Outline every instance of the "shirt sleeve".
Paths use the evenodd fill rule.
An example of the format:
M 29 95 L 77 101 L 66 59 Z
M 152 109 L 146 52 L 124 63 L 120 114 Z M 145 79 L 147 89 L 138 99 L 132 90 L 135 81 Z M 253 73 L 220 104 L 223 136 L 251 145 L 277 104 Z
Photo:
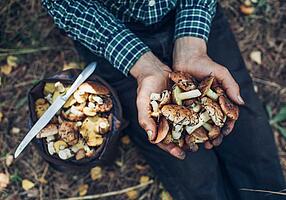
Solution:
M 216 11 L 217 0 L 180 0 L 178 3 L 176 16 L 175 39 L 186 36 L 190 36 L 197 37 L 203 39 L 207 42 L 210 29 L 211 23 Z
M 78 41 L 89 49 L 94 53 L 105 58 L 116 68 L 126 75 L 127 75 L 132 67 L 136 62 L 145 52 L 150 51 L 148 47 L 119 20 L 114 17 L 103 5 L 96 1 L 90 0 L 81 1 L 75 0 L 42 0 L 43 5 L 52 17 L 56 26 L 63 30 L 73 39 Z

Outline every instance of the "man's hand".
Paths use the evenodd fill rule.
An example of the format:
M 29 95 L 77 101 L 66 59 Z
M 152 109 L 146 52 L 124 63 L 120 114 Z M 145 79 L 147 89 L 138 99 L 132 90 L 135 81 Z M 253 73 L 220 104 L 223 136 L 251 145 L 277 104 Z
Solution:
M 155 122 L 150 115 L 151 110 L 150 103 L 150 97 L 151 93 L 155 92 L 159 93 L 168 88 L 169 73 L 171 72 L 171 69 L 165 65 L 151 52 L 147 52 L 140 58 L 132 68 L 130 72 L 137 80 L 138 85 L 137 94 L 137 100 L 138 118 L 140 126 L 145 130 L 148 135 L 149 140 L 151 141 L 155 139 L 157 135 L 157 128 Z M 173 144 L 166 145 L 166 144 L 161 143 L 157 145 L 162 149 L 168 152 L 172 155 L 180 159 L 184 159 L 185 155 L 184 151 L 180 148 Z
M 202 79 L 207 76 L 211 74 L 215 76 L 217 80 L 221 83 L 227 94 L 234 102 L 240 105 L 244 105 L 244 101 L 240 95 L 240 90 L 238 85 L 226 67 L 220 65 L 216 63 L 209 58 L 207 54 L 206 44 L 204 40 L 199 38 L 191 37 L 183 37 L 176 40 L 173 53 L 173 67 L 174 71 L 181 71 L 189 73 L 198 79 Z M 222 130 L 223 134 L 218 138 L 211 142 L 213 143 L 207 142 L 204 146 L 209 149 L 220 144 L 222 140 L 223 135 L 229 134 L 232 130 L 234 126 L 234 121 L 228 121 Z

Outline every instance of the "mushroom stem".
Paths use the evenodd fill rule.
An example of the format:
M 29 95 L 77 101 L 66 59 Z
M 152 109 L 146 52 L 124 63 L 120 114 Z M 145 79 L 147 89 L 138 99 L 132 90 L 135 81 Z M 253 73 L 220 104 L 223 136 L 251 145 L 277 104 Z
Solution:
M 157 102 L 153 100 L 150 102 L 150 103 L 152 107 L 153 113 L 152 111 L 151 116 L 155 117 L 159 117 L 160 113 L 159 106 Z
M 179 125 L 174 125 L 172 131 L 173 140 L 174 138 L 176 140 L 180 138 L 183 130 L 183 126 Z
M 204 124 L 209 120 L 210 120 L 210 116 L 209 115 L 206 111 L 202 113 L 199 117 L 199 121 L 196 125 L 192 126 L 186 126 L 186 130 L 188 133 L 189 134 L 190 134 L 198 128 L 202 126 Z
M 216 101 L 218 98 L 219 97 L 216 92 L 215 92 L 211 89 L 209 89 L 206 94 L 206 95 L 212 99 L 212 100 Z
M 200 111 L 201 107 L 201 105 L 200 104 L 196 104 L 193 108 L 192 106 L 192 110 L 197 113 Z
M 201 92 L 197 89 L 193 90 L 190 91 L 186 92 L 185 92 L 178 94 L 178 97 L 182 100 L 194 98 L 199 97 L 201 94 Z
M 206 123 L 203 124 L 203 126 L 207 131 L 211 131 L 212 127 L 212 125 L 206 122 Z

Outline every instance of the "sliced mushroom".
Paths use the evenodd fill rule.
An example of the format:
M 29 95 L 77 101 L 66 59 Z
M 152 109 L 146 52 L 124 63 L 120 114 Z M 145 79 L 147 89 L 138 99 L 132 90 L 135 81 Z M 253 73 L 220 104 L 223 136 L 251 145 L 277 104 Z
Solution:
M 182 91 L 179 87 L 175 85 L 173 88 L 172 93 L 172 98 L 173 102 L 177 104 L 178 105 L 182 105 L 183 100 L 195 98 L 201 96 L 201 94 L 200 90 L 197 89 L 188 91 L 189 92 L 182 92 Z
M 193 125 L 191 124 L 186 126 L 186 128 L 185 128 L 188 133 L 189 134 L 193 133 L 196 129 L 200 127 L 205 123 L 210 120 L 210 117 L 207 111 L 206 111 L 202 113 L 201 113 L 198 118 L 198 123 L 197 123 Z
M 210 139 L 212 140 L 218 138 L 221 132 L 220 133 L 220 128 L 218 126 L 214 125 L 210 125 L 209 123 L 205 123 L 203 126 L 207 131 L 208 129 L 208 134 L 207 134 L 209 138 Z
M 208 113 L 212 120 L 217 126 L 221 127 L 223 126 L 226 119 L 225 116 L 220 107 L 216 102 L 211 99 L 207 97 L 203 97 L 201 100 L 201 102 L 204 108 Z
M 218 101 L 221 108 L 225 115 L 231 119 L 236 120 L 238 119 L 239 114 L 239 110 L 238 106 L 234 105 L 226 96 L 222 95 L 218 98 Z
M 196 85 L 194 80 L 192 76 L 188 73 L 182 72 L 172 72 L 170 75 L 171 80 L 178 86 L 185 91 L 188 91 L 196 89 Z
M 64 122 L 60 125 L 59 130 L 59 134 L 62 140 L 70 145 L 73 145 L 77 143 L 78 141 L 78 135 L 77 128 L 74 123 L 70 122 Z
M 100 95 L 108 95 L 110 93 L 108 88 L 99 83 L 95 83 L 90 81 L 88 81 L 79 86 L 78 90 L 82 91 L 82 92 L 91 94 Z
M 165 117 L 161 117 L 163 118 L 160 118 L 160 121 L 158 127 L 158 134 L 154 142 L 153 140 L 152 143 L 156 144 L 159 143 L 164 140 L 167 135 L 169 131 L 169 125 L 167 119 Z
M 70 158 L 73 157 L 73 154 L 72 154 L 70 149 L 62 149 L 64 150 L 60 150 L 58 153 L 58 155 L 61 159 L 65 160 Z
M 49 124 L 44 128 L 37 134 L 37 138 L 42 138 L 55 135 L 58 134 L 58 127 L 54 124 Z
M 199 128 L 195 130 L 192 134 L 192 135 L 194 138 L 194 142 L 197 143 L 202 143 L 206 142 L 209 138 L 208 137 L 207 131 L 202 127 L 199 127 Z
M 202 81 L 201 82 L 198 87 L 202 94 L 201 97 L 207 96 L 216 101 L 218 99 L 218 95 L 211 89 L 212 84 L 214 80 L 214 76 L 211 75 L 207 77 Z

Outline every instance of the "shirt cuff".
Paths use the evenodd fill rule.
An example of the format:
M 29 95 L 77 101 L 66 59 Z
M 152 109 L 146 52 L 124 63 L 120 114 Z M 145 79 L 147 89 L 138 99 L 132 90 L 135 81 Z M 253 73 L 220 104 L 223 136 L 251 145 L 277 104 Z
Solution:
M 186 36 L 190 36 L 197 37 L 203 39 L 207 42 L 210 30 L 211 23 L 212 19 L 212 16 L 207 8 L 200 6 L 193 6 L 191 7 L 185 8 L 178 11 L 176 15 L 175 37 L 175 39 Z
M 106 47 L 104 51 L 104 57 L 116 68 L 121 71 L 124 75 L 128 76 L 130 70 L 142 55 L 150 50 L 140 39 L 129 30 L 128 29 L 124 29 L 115 34 L 110 36 L 106 42 Z

